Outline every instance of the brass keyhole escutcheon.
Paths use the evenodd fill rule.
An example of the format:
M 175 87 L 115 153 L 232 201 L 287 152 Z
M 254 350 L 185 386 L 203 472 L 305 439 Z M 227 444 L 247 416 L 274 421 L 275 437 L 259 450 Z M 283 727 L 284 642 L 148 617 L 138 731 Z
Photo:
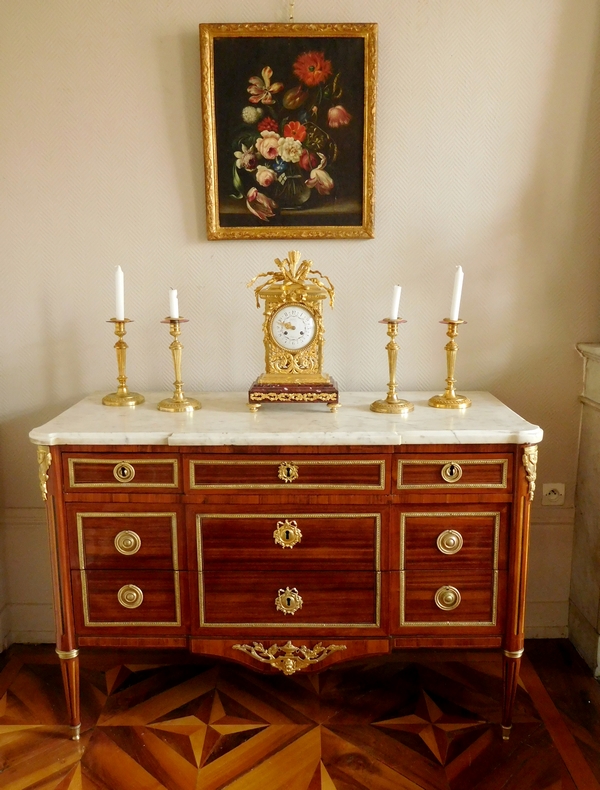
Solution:
M 120 462 L 114 466 L 113 473 L 115 479 L 122 483 L 131 481 L 135 476 L 135 469 L 130 463 L 126 462 Z
M 143 593 L 141 589 L 135 585 L 129 584 L 120 588 L 117 594 L 118 600 L 121 605 L 126 608 L 133 609 L 139 607 L 143 601 Z
M 450 586 L 443 586 L 436 591 L 434 598 L 435 603 L 438 608 L 445 611 L 449 611 L 458 607 L 461 602 L 461 595 L 457 588 Z
M 284 548 L 293 548 L 297 543 L 301 542 L 302 537 L 302 533 L 295 520 L 287 520 L 283 521 L 278 521 L 275 529 L 273 533 L 274 542 Z
M 278 468 L 278 478 L 287 483 L 293 482 L 297 479 L 299 475 L 299 471 L 298 466 L 293 463 L 289 462 L 283 462 Z
M 463 548 L 463 537 L 458 531 L 450 529 L 444 531 L 438 535 L 436 543 L 440 552 L 447 555 L 452 555 L 457 553 Z
M 283 588 L 279 589 L 278 594 L 275 600 L 276 609 L 284 613 L 285 615 L 290 614 L 294 615 L 296 611 L 302 608 L 303 600 L 299 594 L 297 589 L 286 587 L 285 590 Z
M 133 531 L 127 530 L 119 532 L 115 537 L 114 542 L 116 550 L 123 555 L 132 555 L 137 553 L 141 547 L 141 539 L 139 535 Z
M 444 481 L 450 483 L 454 483 L 458 481 L 462 477 L 463 471 L 461 467 L 458 463 L 454 462 L 449 462 L 444 465 L 441 470 L 441 475 Z

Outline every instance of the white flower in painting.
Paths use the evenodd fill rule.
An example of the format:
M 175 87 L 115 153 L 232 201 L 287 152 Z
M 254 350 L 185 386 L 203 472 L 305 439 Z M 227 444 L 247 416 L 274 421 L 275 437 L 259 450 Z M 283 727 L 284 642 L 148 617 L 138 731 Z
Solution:
M 301 142 L 290 137 L 279 138 L 278 149 L 279 155 L 283 161 L 296 163 L 299 162 L 302 153 L 303 147 Z

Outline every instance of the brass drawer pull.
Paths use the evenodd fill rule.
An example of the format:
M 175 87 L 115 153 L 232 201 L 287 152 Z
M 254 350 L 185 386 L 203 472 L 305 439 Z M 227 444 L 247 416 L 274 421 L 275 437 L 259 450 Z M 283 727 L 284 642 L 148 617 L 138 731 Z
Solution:
M 286 520 L 277 522 L 277 526 L 273 534 L 274 542 L 284 548 L 288 547 L 291 548 L 298 543 L 301 542 L 302 536 L 301 530 L 299 529 L 295 520 Z
M 287 462 L 283 462 L 278 468 L 278 478 L 287 483 L 293 482 L 297 479 L 299 475 L 299 471 L 298 466 L 293 463 Z
M 463 548 L 463 537 L 458 531 L 449 529 L 444 531 L 438 535 L 436 543 L 440 552 L 447 555 L 452 555 L 457 553 Z
M 435 603 L 438 608 L 445 611 L 449 611 L 458 607 L 461 602 L 461 596 L 459 591 L 455 587 L 449 586 L 443 586 L 436 591 L 434 598 Z
M 302 609 L 303 601 L 296 588 L 292 588 L 286 587 L 285 590 L 283 588 L 279 589 L 278 594 L 275 600 L 276 609 L 284 613 L 285 615 L 290 614 L 294 615 L 297 610 Z
M 460 465 L 455 462 L 449 462 L 444 465 L 441 470 L 441 475 L 444 481 L 450 483 L 454 483 L 461 479 L 463 471 Z
M 120 462 L 114 466 L 113 473 L 115 479 L 122 483 L 129 482 L 135 477 L 135 469 L 130 463 L 126 462 Z
M 141 547 L 141 538 L 136 532 L 128 530 L 119 532 L 115 537 L 114 542 L 116 550 L 123 555 L 132 555 L 137 553 Z
M 118 601 L 124 608 L 133 609 L 139 607 L 143 601 L 143 593 L 141 589 L 135 585 L 130 584 L 121 587 L 117 594 Z

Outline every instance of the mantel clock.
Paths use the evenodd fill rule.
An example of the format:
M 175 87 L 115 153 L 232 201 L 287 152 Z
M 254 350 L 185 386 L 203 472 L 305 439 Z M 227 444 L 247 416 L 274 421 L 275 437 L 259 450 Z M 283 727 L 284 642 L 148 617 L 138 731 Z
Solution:
M 338 389 L 332 378 L 323 371 L 323 346 L 324 342 L 323 303 L 328 297 L 331 308 L 334 303 L 334 288 L 328 277 L 311 268 L 313 262 L 304 260 L 300 263 L 300 252 L 291 250 L 285 260 L 274 259 L 279 270 L 259 274 L 249 283 L 248 288 L 261 278 L 268 278 L 255 288 L 257 308 L 264 299 L 264 315 L 263 330 L 265 353 L 265 372 L 256 379 L 249 391 L 249 409 L 255 412 L 264 402 L 291 403 L 325 403 L 332 412 L 339 408 Z

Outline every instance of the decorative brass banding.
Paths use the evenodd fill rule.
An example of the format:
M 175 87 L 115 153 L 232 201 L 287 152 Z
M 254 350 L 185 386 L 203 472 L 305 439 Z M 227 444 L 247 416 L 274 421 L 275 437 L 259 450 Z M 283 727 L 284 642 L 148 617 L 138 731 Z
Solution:
M 293 463 L 289 462 L 284 462 L 279 465 L 278 470 L 278 478 L 286 483 L 291 483 L 298 479 L 299 475 L 299 471 L 298 466 Z
M 64 651 L 57 648 L 55 651 L 58 656 L 60 660 L 68 660 L 73 659 L 78 657 L 79 653 L 79 649 L 73 649 L 68 651 Z
M 276 528 L 273 533 L 274 542 L 284 548 L 291 548 L 298 543 L 301 542 L 302 537 L 302 533 L 295 520 L 286 520 L 284 521 L 278 521 Z
M 143 601 L 143 593 L 141 589 L 135 585 L 129 584 L 131 585 L 125 585 L 118 590 L 117 597 L 119 602 L 124 608 L 133 609 L 139 607 Z
M 279 589 L 277 597 L 275 599 L 276 610 L 283 612 L 285 615 L 290 614 L 294 615 L 298 610 L 302 608 L 303 600 L 296 588 L 292 588 L 286 587 L 285 590 L 283 588 Z
M 117 551 L 124 555 L 134 555 L 141 549 L 141 538 L 135 531 L 125 530 L 117 534 L 114 539 L 114 544 Z
M 47 497 L 48 493 L 47 488 L 48 475 L 47 473 L 50 466 L 52 459 L 49 446 L 44 445 L 37 445 L 37 457 L 39 468 L 39 483 L 43 501 L 47 501 Z
M 289 641 L 281 647 L 276 644 L 266 649 L 262 643 L 253 642 L 253 645 L 241 644 L 233 645 L 233 649 L 241 651 L 262 663 L 268 663 L 288 676 L 312 664 L 318 663 L 334 652 L 346 650 L 346 645 L 330 645 L 324 648 L 321 642 L 311 649 L 305 646 L 297 647 Z
M 116 480 L 122 483 L 129 482 L 135 477 L 135 468 L 128 462 L 123 461 L 116 464 L 113 470 L 113 474 Z
M 79 724 L 70 727 L 71 735 L 71 740 L 76 741 L 80 741 L 81 724 Z
M 537 445 L 532 445 L 524 447 L 523 458 L 523 464 L 525 468 L 526 477 L 529 487 L 528 497 L 530 501 L 533 501 L 536 484 L 536 472 L 538 456 L 538 449 Z
M 461 602 L 461 594 L 457 588 L 450 586 L 443 586 L 436 591 L 434 598 L 434 602 L 438 608 L 445 611 L 449 611 L 457 608 Z
M 458 463 L 454 462 L 449 462 L 444 465 L 441 470 L 441 476 L 445 482 L 454 483 L 461 479 L 463 472 L 462 467 Z
M 505 725 L 501 725 L 502 737 L 503 741 L 508 741 L 510 738 L 510 736 L 512 728 L 512 724 L 507 726 Z
M 524 648 L 521 649 L 516 651 L 509 651 L 507 650 L 503 651 L 504 656 L 508 658 L 516 659 L 521 658 L 524 653 Z
M 508 478 L 508 458 L 471 459 L 461 458 L 460 467 L 464 470 L 467 466 L 474 467 L 483 467 L 498 466 L 502 478 L 497 482 L 484 481 L 476 482 L 462 482 L 459 488 L 472 489 L 506 489 Z M 449 483 L 455 483 L 456 479 L 449 481 L 441 481 L 437 483 L 404 483 L 404 469 L 410 466 L 431 467 L 438 464 L 445 465 L 459 465 L 452 461 L 445 459 L 428 460 L 406 459 L 400 459 L 397 463 L 397 488 L 401 490 L 424 489 L 445 489 Z
M 438 535 L 436 543 L 440 552 L 447 555 L 452 555 L 457 553 L 463 548 L 463 537 L 458 531 L 450 529 L 444 531 Z

